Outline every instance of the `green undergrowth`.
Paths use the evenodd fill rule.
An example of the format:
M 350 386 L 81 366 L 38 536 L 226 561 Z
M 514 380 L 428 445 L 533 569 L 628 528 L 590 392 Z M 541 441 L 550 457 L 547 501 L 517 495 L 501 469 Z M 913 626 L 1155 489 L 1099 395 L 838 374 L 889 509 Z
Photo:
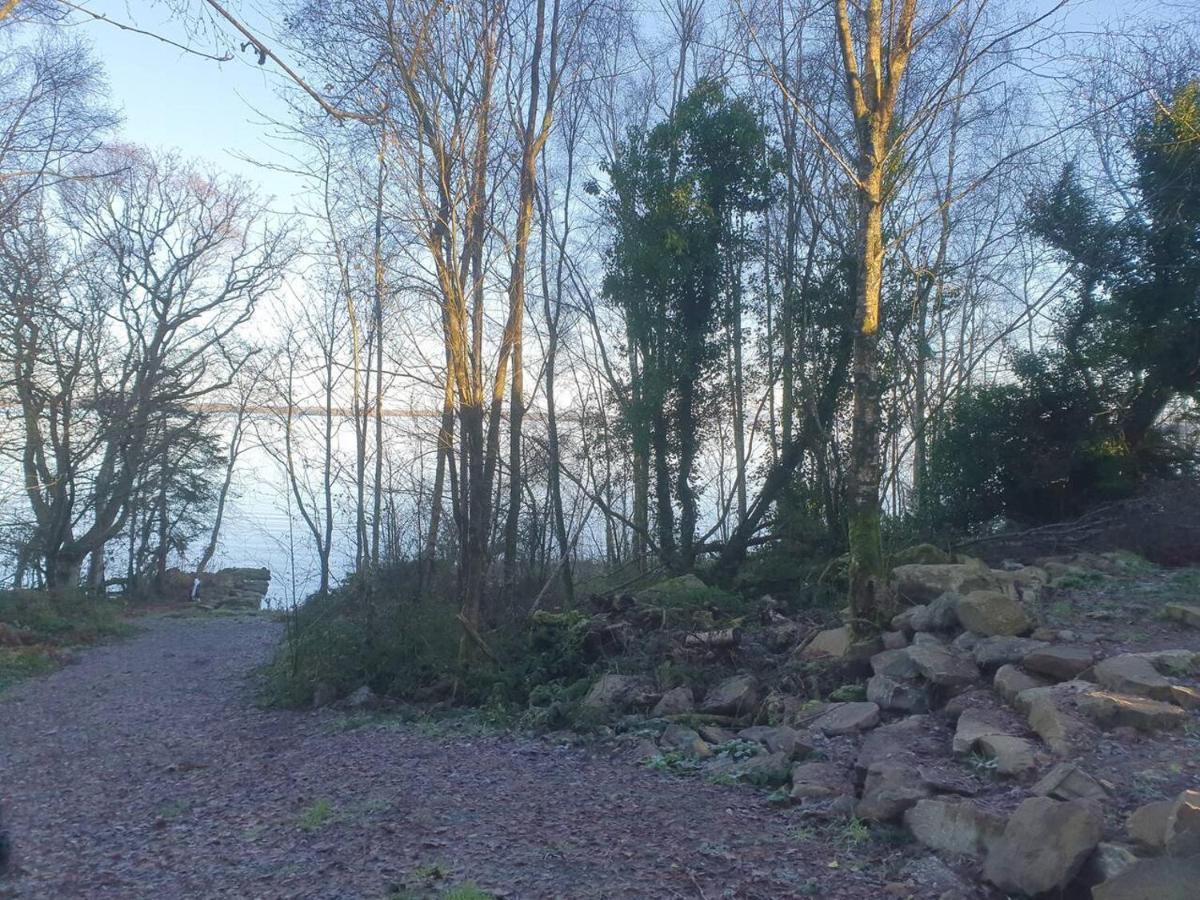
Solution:
M 81 593 L 54 595 L 47 592 L 28 590 L 0 590 L 0 692 L 26 678 L 51 672 L 60 666 L 64 658 L 64 649 L 130 634 L 134 627 L 122 619 L 123 608 L 115 601 L 93 598 Z

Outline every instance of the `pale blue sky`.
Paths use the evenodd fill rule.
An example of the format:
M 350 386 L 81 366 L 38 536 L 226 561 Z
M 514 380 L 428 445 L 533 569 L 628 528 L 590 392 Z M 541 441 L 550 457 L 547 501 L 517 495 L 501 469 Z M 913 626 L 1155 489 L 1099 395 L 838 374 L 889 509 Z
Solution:
M 202 59 L 140 35 L 124 32 L 105 23 L 80 21 L 79 30 L 91 40 L 108 73 L 113 102 L 124 111 L 122 139 L 161 148 L 177 148 L 190 157 L 257 181 L 266 193 L 276 196 L 276 209 L 290 209 L 299 185 L 298 180 L 245 163 L 238 158 L 278 159 L 260 115 L 286 119 L 287 111 L 276 95 L 280 77 L 270 62 L 259 68 L 250 52 L 224 64 Z M 181 21 L 173 21 L 165 6 L 146 0 L 81 0 L 92 11 L 209 50 L 212 42 L 189 36 Z M 1115 0 L 1074 0 L 1068 19 L 1072 28 L 1086 29 L 1109 17 L 1158 8 L 1158 3 Z M 273 0 L 234 0 L 228 5 L 265 30 L 263 12 L 274 8 Z M 1054 0 L 1031 0 L 1030 8 L 1045 8 Z M 1182 2 L 1175 8 L 1184 10 L 1188 3 Z

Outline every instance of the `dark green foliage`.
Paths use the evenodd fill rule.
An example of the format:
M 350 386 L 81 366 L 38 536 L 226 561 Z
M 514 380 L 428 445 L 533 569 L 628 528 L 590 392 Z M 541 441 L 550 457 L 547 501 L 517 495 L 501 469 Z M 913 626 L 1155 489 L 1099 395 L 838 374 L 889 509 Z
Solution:
M 737 260 L 749 241 L 745 217 L 765 208 L 775 167 L 765 149 L 766 135 L 758 115 L 746 102 L 728 98 L 721 83 L 702 79 L 669 117 L 645 135 L 631 132 L 608 171 L 612 189 L 605 202 L 614 235 L 607 262 L 603 293 L 623 314 L 636 375 L 621 409 L 638 455 L 653 459 L 653 479 L 660 554 L 672 572 L 688 571 L 693 563 L 699 491 L 693 483 L 693 467 L 720 395 L 719 369 L 729 337 Z M 679 505 L 678 533 L 675 526 L 674 503 Z
M 1029 227 L 1070 265 L 1076 291 L 1062 312 L 1053 347 L 1015 358 L 1013 382 L 969 391 L 947 409 L 937 426 L 930 459 L 930 516 L 933 526 L 968 527 L 1003 517 L 1025 522 L 1046 522 L 1078 514 L 1093 503 L 1129 494 L 1145 477 L 1177 475 L 1192 469 L 1194 463 L 1153 426 L 1168 404 L 1179 397 L 1196 397 L 1200 389 L 1200 141 L 1195 132 L 1199 87 L 1194 83 L 1179 88 L 1167 110 L 1151 108 L 1130 149 L 1136 165 L 1132 209 L 1116 214 L 1084 190 L 1072 166 L 1030 203 Z

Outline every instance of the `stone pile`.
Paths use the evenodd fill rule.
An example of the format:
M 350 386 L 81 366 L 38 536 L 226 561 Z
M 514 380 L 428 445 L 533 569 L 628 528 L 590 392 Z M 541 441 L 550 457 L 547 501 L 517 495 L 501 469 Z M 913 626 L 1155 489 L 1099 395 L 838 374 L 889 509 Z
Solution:
M 658 751 L 690 756 L 706 772 L 731 780 L 774 786 L 813 816 L 852 815 L 864 820 L 902 823 L 919 843 L 936 852 L 974 859 L 985 881 L 1011 896 L 1040 896 L 1089 887 L 1097 900 L 1200 898 L 1200 791 L 1189 791 L 1136 810 L 1122 834 L 1113 834 L 1104 814 L 1114 803 L 1111 786 L 1071 761 L 1105 731 L 1149 735 L 1197 724 L 1200 653 L 1182 650 L 1104 655 L 1095 640 L 1036 627 L 1033 602 L 1051 581 L 1050 572 L 1035 566 L 996 570 L 970 562 L 900 565 L 892 575 L 897 594 L 910 603 L 881 638 L 857 642 L 845 627 L 820 632 L 796 650 L 796 660 L 807 666 L 822 661 L 869 671 L 865 700 L 818 704 L 766 693 L 758 679 L 746 673 L 724 680 L 697 699 L 688 688 L 655 695 L 651 681 L 634 676 L 603 675 L 583 703 L 617 712 L 653 711 L 655 716 L 705 715 L 720 719 L 720 727 L 672 723 L 660 736 Z M 1011 786 L 998 806 L 972 768 L 989 772 Z M 738 728 L 767 709 L 773 724 Z
M 214 573 L 201 573 L 199 594 L 196 599 L 200 604 L 210 608 L 240 608 L 254 610 L 259 610 L 268 591 L 271 575 L 267 568 L 224 568 Z

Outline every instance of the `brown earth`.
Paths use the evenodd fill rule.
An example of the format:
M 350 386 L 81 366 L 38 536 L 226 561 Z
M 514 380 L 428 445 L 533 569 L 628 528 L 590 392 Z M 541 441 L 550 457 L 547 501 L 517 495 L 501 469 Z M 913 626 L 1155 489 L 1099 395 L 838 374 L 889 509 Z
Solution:
M 0 697 L 0 800 L 15 849 L 16 873 L 0 883 L 0 897 L 42 898 L 371 898 L 436 895 L 439 885 L 466 882 L 507 897 L 785 897 L 866 898 L 882 896 L 882 868 L 856 863 L 832 843 L 804 838 L 794 811 L 771 809 L 762 793 L 657 774 L 616 759 L 538 741 L 494 735 L 433 738 L 414 725 L 360 725 L 337 711 L 287 712 L 256 708 L 250 675 L 275 647 L 281 627 L 260 617 L 210 619 L 149 618 L 142 633 L 127 642 L 86 650 L 73 666 L 20 685 Z

